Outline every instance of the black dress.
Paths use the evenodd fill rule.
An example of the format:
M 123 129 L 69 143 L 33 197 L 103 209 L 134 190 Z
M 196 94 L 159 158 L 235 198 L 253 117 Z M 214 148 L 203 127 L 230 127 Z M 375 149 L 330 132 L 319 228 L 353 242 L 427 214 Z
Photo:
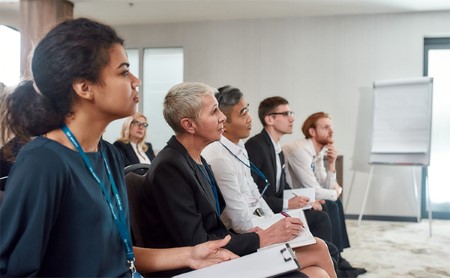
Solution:
M 14 138 L 7 142 L 0 150 L 0 190 L 3 191 L 5 190 L 7 178 L 9 174 L 11 168 L 15 161 L 18 154 L 20 150 L 25 144 L 29 142 L 29 140 L 19 139 L 18 137 L 14 137 Z

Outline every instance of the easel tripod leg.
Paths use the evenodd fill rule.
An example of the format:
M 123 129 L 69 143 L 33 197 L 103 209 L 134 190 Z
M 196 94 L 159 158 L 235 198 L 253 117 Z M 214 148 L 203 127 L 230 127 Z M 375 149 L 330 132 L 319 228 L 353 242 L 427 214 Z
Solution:
M 360 225 L 362 218 L 364 210 L 366 205 L 368 194 L 370 189 L 371 181 L 373 173 L 373 169 L 374 167 L 372 164 L 370 171 L 367 184 L 365 193 L 361 209 L 358 220 L 358 226 Z
M 347 197 L 345 201 L 344 211 L 346 211 L 352 191 L 353 187 L 354 180 L 357 172 L 356 173 L 356 169 L 353 173 L 352 178 L 350 185 L 350 189 L 349 187 Z
M 431 203 L 429 185 L 428 173 L 428 169 L 429 168 L 425 167 L 425 186 L 427 198 L 428 219 L 429 221 L 429 235 L 431 238 L 432 234 L 432 214 Z
M 412 166 L 411 171 L 412 171 L 413 183 L 414 191 L 417 207 L 417 221 L 419 224 L 420 220 L 420 209 L 421 209 L 419 197 L 417 186 L 417 182 L 415 172 L 415 166 Z

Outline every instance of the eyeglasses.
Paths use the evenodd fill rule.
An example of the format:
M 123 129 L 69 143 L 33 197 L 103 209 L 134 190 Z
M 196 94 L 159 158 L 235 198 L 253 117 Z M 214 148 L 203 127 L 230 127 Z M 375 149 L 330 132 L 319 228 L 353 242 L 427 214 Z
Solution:
M 286 117 L 290 116 L 294 116 L 295 112 L 293 111 L 285 111 L 283 112 L 273 112 L 268 114 L 269 116 L 276 115 L 282 115 Z
M 131 123 L 131 124 L 136 126 L 141 127 L 147 128 L 148 127 L 148 123 L 136 121 L 137 120 L 133 120 Z

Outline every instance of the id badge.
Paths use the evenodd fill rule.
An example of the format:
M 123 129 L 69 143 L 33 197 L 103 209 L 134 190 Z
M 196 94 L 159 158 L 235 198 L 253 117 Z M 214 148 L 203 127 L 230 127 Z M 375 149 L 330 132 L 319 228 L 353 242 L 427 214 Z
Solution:
M 264 212 L 261 208 L 257 208 L 257 210 L 256 208 L 253 214 L 258 216 L 260 217 L 264 216 Z
M 131 273 L 131 277 L 134 278 L 143 278 L 143 277 L 136 269 L 134 260 L 128 260 L 128 262 L 130 266 L 129 268 Z

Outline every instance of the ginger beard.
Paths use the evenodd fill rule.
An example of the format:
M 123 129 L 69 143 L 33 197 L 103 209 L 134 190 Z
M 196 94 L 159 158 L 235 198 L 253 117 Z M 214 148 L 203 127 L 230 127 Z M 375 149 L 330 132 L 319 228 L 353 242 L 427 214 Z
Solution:
M 328 134 L 324 136 L 320 136 L 315 138 L 316 142 L 322 145 L 323 146 L 332 145 L 334 142 L 332 137 L 332 135 L 328 135 Z

